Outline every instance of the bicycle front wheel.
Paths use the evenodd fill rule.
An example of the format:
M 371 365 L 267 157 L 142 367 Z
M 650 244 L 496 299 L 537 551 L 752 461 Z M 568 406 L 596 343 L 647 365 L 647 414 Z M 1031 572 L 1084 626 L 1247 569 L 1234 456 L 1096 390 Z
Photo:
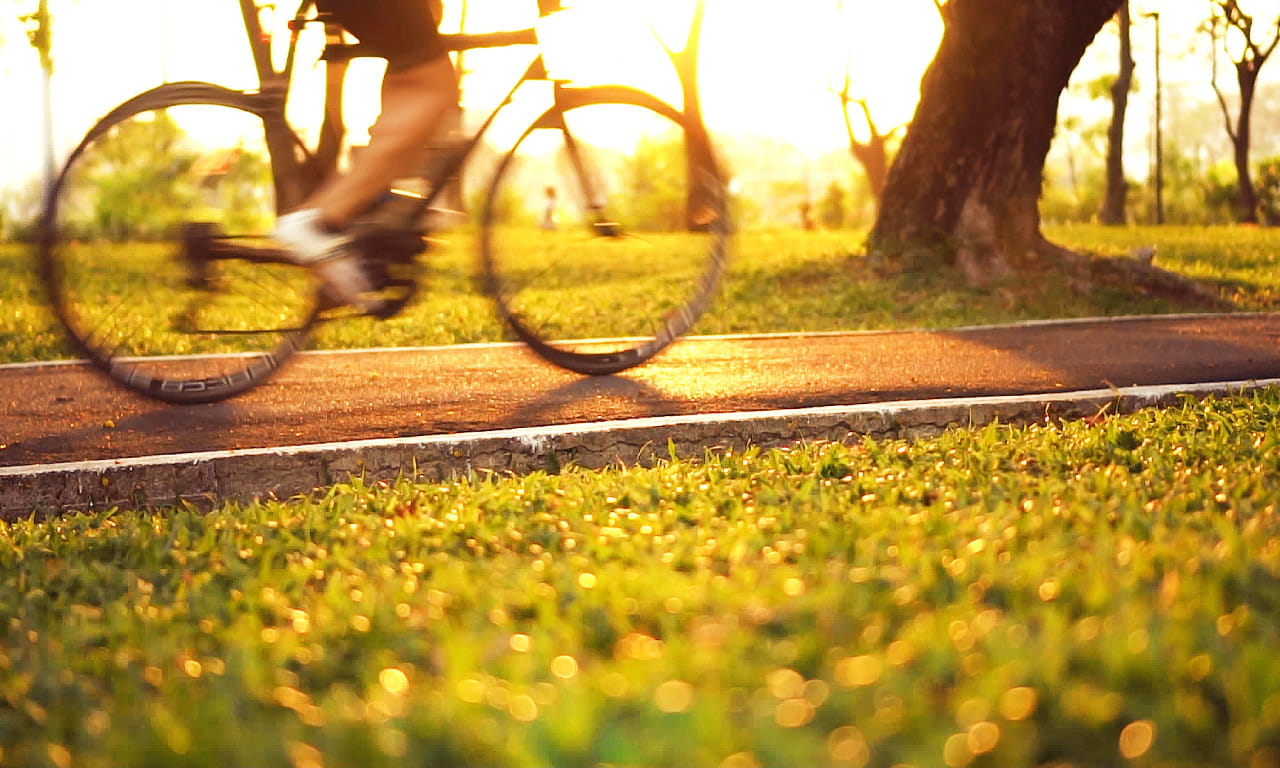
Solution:
M 280 135 L 292 136 L 281 119 L 255 113 L 254 97 L 209 85 L 176 84 L 145 93 L 116 109 L 92 129 L 67 162 L 46 199 L 40 243 L 41 274 L 53 308 L 77 350 L 116 381 L 146 396 L 173 403 L 209 402 L 238 394 L 264 381 L 302 344 L 315 311 L 316 287 L 308 271 L 277 260 L 239 257 L 233 243 L 264 243 L 274 226 L 277 201 L 267 127 L 278 148 Z
M 584 374 L 612 374 L 645 362 L 688 330 L 711 303 L 725 263 L 729 229 L 725 191 L 704 131 L 692 130 L 684 116 L 652 96 L 626 87 L 561 90 L 556 104 L 525 131 L 497 167 L 482 220 L 481 257 L 487 289 L 509 329 L 536 353 L 556 365 Z

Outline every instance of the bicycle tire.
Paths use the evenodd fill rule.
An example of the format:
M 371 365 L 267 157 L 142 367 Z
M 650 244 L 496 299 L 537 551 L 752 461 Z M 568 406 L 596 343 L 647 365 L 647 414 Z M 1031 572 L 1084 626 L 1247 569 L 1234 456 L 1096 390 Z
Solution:
M 603 87 L 561 90 L 556 105 L 534 120 L 499 162 L 490 185 L 481 222 L 481 259 L 485 287 L 508 329 L 540 357 L 560 367 L 586 375 L 609 375 L 645 363 L 689 330 L 710 305 L 726 264 L 730 231 L 725 188 L 704 132 L 692 130 L 686 116 L 652 95 L 629 87 Z M 513 212 L 513 200 L 534 194 L 544 185 L 572 192 L 569 200 L 545 191 L 547 203 L 559 206 L 571 227 L 545 218 L 535 228 L 528 210 Z M 618 140 L 623 133 L 636 140 L 629 148 Z M 705 151 L 689 153 L 690 145 L 700 140 Z
M 209 244 L 263 239 L 272 231 L 280 193 L 275 183 L 281 146 L 303 150 L 281 114 L 279 97 L 233 91 L 208 83 L 172 83 L 131 98 L 97 123 L 71 154 L 46 195 L 38 243 L 40 274 L 51 306 L 77 352 L 119 384 L 150 398 L 180 404 L 211 402 L 237 395 L 263 383 L 303 346 L 317 311 L 318 292 L 313 275 L 298 267 L 232 258 L 207 258 Z

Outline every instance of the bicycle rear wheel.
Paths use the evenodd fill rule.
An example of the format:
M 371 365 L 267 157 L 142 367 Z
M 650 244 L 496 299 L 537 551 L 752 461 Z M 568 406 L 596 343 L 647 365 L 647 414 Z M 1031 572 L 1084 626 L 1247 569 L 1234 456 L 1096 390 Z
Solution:
M 234 244 L 264 244 L 274 225 L 277 200 L 267 135 L 293 137 L 281 119 L 255 113 L 255 97 L 208 85 L 176 84 L 145 93 L 121 106 L 96 125 L 72 154 L 46 199 L 39 249 L 41 272 L 52 306 L 78 351 L 119 383 L 146 396 L 173 403 L 210 402 L 235 395 L 261 383 L 303 344 L 316 309 L 316 285 L 308 271 L 262 255 L 270 251 L 246 248 L 240 257 Z
M 509 329 L 536 353 L 556 365 L 584 374 L 612 374 L 646 362 L 689 329 L 710 304 L 725 264 L 729 229 L 725 191 L 703 131 L 691 131 L 682 115 L 652 96 L 626 87 L 561 90 L 554 106 L 527 129 L 497 167 L 482 220 L 481 257 L 487 289 Z

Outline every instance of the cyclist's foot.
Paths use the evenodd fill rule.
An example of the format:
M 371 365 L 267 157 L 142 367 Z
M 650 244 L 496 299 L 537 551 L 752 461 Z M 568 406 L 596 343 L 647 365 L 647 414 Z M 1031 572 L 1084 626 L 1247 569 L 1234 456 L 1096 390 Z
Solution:
M 326 231 L 320 222 L 318 209 L 305 209 L 286 214 L 278 218 L 274 235 L 275 239 L 287 247 L 290 258 L 294 263 L 311 268 L 320 278 L 329 297 L 340 304 L 353 306 L 367 312 L 375 309 L 379 303 L 376 297 L 371 295 L 374 289 L 362 264 L 361 256 L 349 234 Z

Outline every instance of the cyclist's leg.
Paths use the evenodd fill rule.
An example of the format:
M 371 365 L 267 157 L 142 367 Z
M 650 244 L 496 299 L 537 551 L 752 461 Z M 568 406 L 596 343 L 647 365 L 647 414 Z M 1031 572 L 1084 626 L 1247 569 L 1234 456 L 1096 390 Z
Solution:
M 369 143 L 346 173 L 330 180 L 313 195 L 307 206 L 319 209 L 324 226 L 340 230 L 378 197 L 405 168 L 412 167 L 420 160 L 425 148 L 441 130 L 447 116 L 453 112 L 457 102 L 457 82 L 454 67 L 447 55 L 404 69 L 389 69 L 382 83 L 382 112 L 371 130 Z
M 318 209 L 324 226 L 340 229 L 381 194 L 402 169 L 413 164 L 457 102 L 457 79 L 436 27 L 438 21 L 428 0 L 319 0 L 321 10 L 331 13 L 347 30 L 389 62 L 382 86 L 382 112 L 371 132 L 369 145 L 345 174 L 328 181 L 307 204 Z
M 344 173 L 328 180 L 299 210 L 280 218 L 277 235 L 303 263 L 314 264 L 332 293 L 343 302 L 359 304 L 371 286 L 359 266 L 349 237 L 341 231 L 379 196 L 405 167 L 413 164 L 433 136 L 439 131 L 457 100 L 457 80 L 452 63 L 442 45 L 427 0 L 319 0 L 320 10 L 330 13 L 355 36 L 389 62 L 382 89 L 382 112 L 371 132 L 369 145 Z

